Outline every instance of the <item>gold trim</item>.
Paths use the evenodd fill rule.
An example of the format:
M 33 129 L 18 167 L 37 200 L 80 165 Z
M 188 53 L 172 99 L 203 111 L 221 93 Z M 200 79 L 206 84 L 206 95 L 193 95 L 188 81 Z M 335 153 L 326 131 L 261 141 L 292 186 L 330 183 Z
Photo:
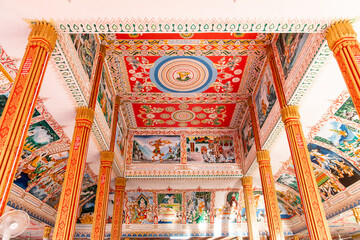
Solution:
M 287 119 L 291 118 L 300 119 L 299 111 L 298 110 L 298 106 L 294 105 L 288 105 L 281 109 L 282 122 L 283 121 L 285 123 Z
M 337 41 L 342 39 L 343 38 L 349 37 L 356 38 L 357 35 L 353 28 L 351 23 L 350 20 L 339 20 L 341 21 L 334 22 L 329 28 L 326 33 L 326 38 L 328 42 L 329 47 L 333 50 L 334 46 L 336 45 Z
M 10 75 L 5 69 L 1 63 L 0 65 L 0 70 L 4 75 L 10 82 L 14 82 L 13 78 L 10 76 Z
M 122 177 L 119 177 L 115 179 L 115 186 L 120 186 L 125 187 L 126 185 L 126 178 Z
M 32 30 L 28 38 L 29 42 L 37 40 L 43 40 L 47 41 L 48 48 L 47 51 L 52 52 L 55 46 L 57 38 L 57 33 L 55 27 L 50 23 L 46 21 L 34 21 L 36 22 L 31 24 Z
M 87 120 L 91 122 L 92 124 L 94 117 L 94 110 L 90 108 L 86 107 L 79 107 L 75 110 L 77 111 L 76 118 L 76 120 L 81 119 Z

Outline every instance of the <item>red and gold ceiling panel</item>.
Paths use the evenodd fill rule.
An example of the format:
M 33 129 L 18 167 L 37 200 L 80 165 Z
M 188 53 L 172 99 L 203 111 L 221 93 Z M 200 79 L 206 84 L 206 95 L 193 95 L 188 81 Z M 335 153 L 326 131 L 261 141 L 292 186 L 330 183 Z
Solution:
M 238 92 L 247 59 L 247 56 L 238 56 L 234 57 L 230 56 L 211 56 L 207 57 L 211 61 L 217 72 L 217 76 L 215 82 L 213 82 L 207 90 L 203 91 L 205 93 L 234 93 Z M 154 67 L 155 61 L 162 57 L 160 56 L 130 56 L 124 57 L 120 60 L 124 62 L 125 70 L 127 75 L 130 92 L 150 92 L 154 93 L 163 92 L 156 87 L 150 76 L 150 69 Z M 183 64 L 172 68 L 176 68 L 173 73 L 180 74 L 184 71 Z M 197 72 L 197 66 L 193 64 L 192 65 L 193 72 Z M 181 82 L 185 85 L 185 81 Z M 186 82 L 191 82 L 191 78 L 190 80 Z
M 149 127 L 173 128 L 174 127 L 229 127 L 236 104 L 143 104 L 133 103 L 132 105 L 137 126 L 142 128 Z
M 257 33 L 227 33 L 212 32 L 208 33 L 153 33 L 131 34 L 120 34 L 122 33 L 115 34 L 117 40 L 118 39 L 243 39 L 254 40 L 259 39 L 261 34 Z

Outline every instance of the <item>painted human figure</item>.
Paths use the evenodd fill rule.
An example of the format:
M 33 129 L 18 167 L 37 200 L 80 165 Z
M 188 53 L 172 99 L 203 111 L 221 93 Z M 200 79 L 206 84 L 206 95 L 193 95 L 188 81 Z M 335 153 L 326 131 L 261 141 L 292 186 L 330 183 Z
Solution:
M 152 160 L 154 163 L 156 160 L 155 156 L 156 158 L 158 155 L 161 164 L 164 160 L 162 158 L 164 155 L 164 153 L 161 153 L 161 151 L 160 147 L 164 146 L 172 143 L 168 140 L 162 140 L 160 137 L 160 139 L 152 141 L 149 142 L 149 145 L 154 147 L 153 153 Z

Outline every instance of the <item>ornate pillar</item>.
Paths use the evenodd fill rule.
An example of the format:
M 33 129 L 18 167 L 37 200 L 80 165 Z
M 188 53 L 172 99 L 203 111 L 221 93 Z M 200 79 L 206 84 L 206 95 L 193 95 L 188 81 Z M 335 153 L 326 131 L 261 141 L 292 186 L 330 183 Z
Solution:
M 258 121 L 256 117 L 256 113 L 252 98 L 249 98 L 248 101 L 252 123 L 256 148 L 257 152 L 256 151 L 257 161 L 258 161 L 261 180 L 264 199 L 269 231 L 270 235 L 270 239 L 277 240 L 284 239 L 281 218 L 276 194 L 275 183 L 270 163 L 270 156 L 269 151 L 263 150 L 261 148 L 259 132 L 259 128 Z
M 93 240 L 100 240 L 104 239 L 105 235 L 107 212 L 109 194 L 110 182 L 111 173 L 114 156 L 114 152 L 110 151 L 102 151 L 100 160 L 101 164 L 100 167 L 100 172 L 98 177 L 98 181 L 96 197 L 95 206 L 94 218 L 93 218 L 91 238 Z
M 53 237 L 55 239 L 65 239 L 69 240 L 73 239 L 75 228 L 77 214 L 77 210 L 79 203 L 85 163 L 88 150 L 88 143 L 92 124 L 94 116 L 94 110 L 99 89 L 100 78 L 105 54 L 105 47 L 101 46 L 98 60 L 92 86 L 89 103 L 89 107 L 78 107 L 77 112 L 76 121 L 68 161 L 59 204 Z
M 51 53 L 55 46 L 57 35 L 55 28 L 50 23 L 43 21 L 38 21 L 31 25 L 32 29 L 28 38 L 29 41 L 17 76 L 0 121 L 0 216 L 3 214 L 18 165 L 23 146 L 35 106 L 45 72 Z
M 354 217 L 355 217 L 357 223 L 360 224 L 360 207 L 356 207 L 358 208 L 354 208 L 352 209 Z
M 318 187 L 315 178 L 311 161 L 300 121 L 300 117 L 297 106 L 286 106 L 281 111 L 282 119 L 285 125 L 285 127 L 296 174 L 300 194 L 310 237 L 310 239 L 331 239 L 331 236 L 322 204 L 319 193 Z
M 357 111 L 358 115 L 360 115 L 360 46 L 357 40 L 357 35 L 352 26 L 349 20 L 342 20 L 336 22 L 331 25 L 326 34 L 326 38 L 329 46 L 333 53 L 339 65 L 341 71 L 355 107 Z
M 257 224 L 257 219 L 256 214 L 255 203 L 253 193 L 253 188 L 252 177 L 243 177 L 242 180 L 243 189 L 245 206 L 247 221 L 247 225 L 248 229 L 249 237 L 250 240 L 259 240 L 259 234 Z
M 300 117 L 297 106 L 291 106 L 287 105 L 285 94 L 283 87 L 274 58 L 273 51 L 270 47 L 267 47 L 271 70 L 273 74 L 273 80 L 279 102 L 280 103 L 282 120 L 284 123 L 287 136 L 294 165 L 297 180 L 306 220 L 309 233 L 311 239 L 331 239 L 330 233 L 324 211 L 315 178 L 312 165 L 300 121 Z
M 279 209 L 274 180 L 270 163 L 270 156 L 269 151 L 265 150 L 261 150 L 256 153 L 260 174 L 262 186 L 265 205 L 269 231 L 270 237 L 271 240 L 280 239 L 284 239 L 281 218 Z
M 50 240 L 50 236 L 52 228 L 51 226 L 46 226 L 45 225 L 44 230 L 43 240 Z
M 87 152 L 88 150 L 88 142 L 94 115 L 94 111 L 92 109 L 85 107 L 79 107 L 77 110 L 75 128 L 72 141 L 64 180 L 58 209 L 56 222 L 53 235 L 55 239 L 73 239 L 75 227 L 80 195 Z
M 114 200 L 113 213 L 111 231 L 111 240 L 120 240 L 122 235 L 123 208 L 124 204 L 124 197 L 126 182 L 126 178 L 121 177 L 117 178 L 116 177 L 115 188 L 115 195 Z

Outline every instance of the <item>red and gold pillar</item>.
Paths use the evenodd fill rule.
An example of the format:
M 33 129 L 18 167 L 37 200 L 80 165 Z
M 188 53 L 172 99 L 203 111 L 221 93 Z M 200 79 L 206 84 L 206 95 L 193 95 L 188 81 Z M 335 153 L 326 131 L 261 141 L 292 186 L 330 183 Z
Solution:
M 248 232 L 249 236 L 248 234 L 250 240 L 259 240 L 259 234 L 257 225 L 257 221 L 255 204 L 253 192 L 253 186 L 252 177 L 247 176 L 249 177 L 243 177 L 242 180 L 243 189 L 245 206 L 247 222 Z
M 269 46 L 268 50 L 268 54 L 276 92 L 280 103 L 282 120 L 284 123 L 287 136 L 293 161 L 301 199 L 309 233 L 311 239 L 331 239 L 331 237 L 318 189 L 314 174 L 313 169 L 302 128 L 300 121 L 300 117 L 297 106 L 291 106 L 287 104 L 283 87 L 279 76 L 277 67 L 272 49 Z
M 116 177 L 115 188 L 115 193 L 113 211 L 112 223 L 111 232 L 111 240 L 120 240 L 122 235 L 122 224 L 123 218 L 122 220 L 123 214 L 124 197 L 126 182 L 126 178 L 121 177 L 117 178 Z
M 360 115 L 360 46 L 357 40 L 357 35 L 352 26 L 349 20 L 342 20 L 336 22 L 331 25 L 326 34 L 326 38 L 329 46 L 333 53 L 339 65 L 341 71 L 355 107 L 357 111 L 358 115 Z
M 96 197 L 95 206 L 94 218 L 93 218 L 91 238 L 93 240 L 99 240 L 104 239 L 105 235 L 107 212 L 109 194 L 110 182 L 111 173 L 114 156 L 114 152 L 110 151 L 102 151 L 100 161 L 101 163 L 100 168 L 100 172 L 98 177 L 98 181 Z
M 52 228 L 51 226 L 45 226 L 44 229 L 43 240 L 50 240 L 50 236 Z
M 108 203 L 111 175 L 112 165 L 114 157 L 114 150 L 116 134 L 116 130 L 118 119 L 120 100 L 119 96 L 115 96 L 115 101 L 112 119 L 111 134 L 110 143 L 110 147 L 109 151 L 105 151 L 101 152 L 101 157 L 100 162 L 101 162 L 99 175 L 96 199 L 94 216 L 93 220 L 92 229 L 91 239 L 97 240 L 104 239 L 105 235 L 106 224 Z
M 32 29 L 28 38 L 29 41 L 26 47 L 25 53 L 17 76 L 0 121 L 0 216 L 3 214 L 18 165 L 23 146 L 30 123 L 45 72 L 51 53 L 55 46 L 57 35 L 55 28 L 50 23 L 43 21 L 38 21 L 31 25 Z
M 257 161 L 258 161 L 261 180 L 264 199 L 269 231 L 270 239 L 275 240 L 285 239 L 284 238 L 281 219 L 276 193 L 275 184 L 271 167 L 270 162 L 270 155 L 268 151 L 261 149 L 261 146 L 259 133 L 260 127 L 259 129 L 258 121 L 256 117 L 256 113 L 252 98 L 248 98 L 248 102 L 254 135 L 255 142 L 257 153 L 256 151 Z
M 88 145 L 92 123 L 94 118 L 94 110 L 98 93 L 102 67 L 105 55 L 105 47 L 101 46 L 94 79 L 89 102 L 89 107 L 78 107 L 77 112 L 76 121 L 67 166 L 60 199 L 54 231 L 53 238 L 57 240 L 64 239 L 68 240 L 73 239 L 75 228 L 77 214 L 77 210 L 79 203 L 80 196 L 83 177 L 87 153 L 88 151 Z

